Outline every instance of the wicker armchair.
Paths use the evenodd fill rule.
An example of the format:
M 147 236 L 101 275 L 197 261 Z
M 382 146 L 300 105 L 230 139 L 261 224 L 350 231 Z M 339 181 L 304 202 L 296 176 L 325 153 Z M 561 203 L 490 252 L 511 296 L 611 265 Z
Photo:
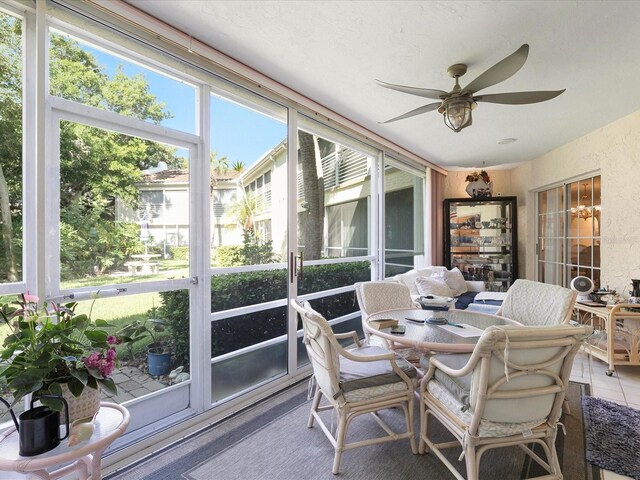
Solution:
M 454 475 L 459 480 L 465 479 L 440 450 L 461 445 L 465 459 L 467 480 L 478 480 L 481 456 L 486 450 L 517 445 L 548 472 L 544 479 L 563 479 L 555 447 L 556 430 L 567 388 L 574 356 L 592 329 L 589 325 L 577 327 L 561 325 L 544 327 L 490 326 L 482 335 L 472 354 L 437 355 L 430 358 L 429 368 L 420 385 L 420 434 L 419 453 L 432 450 Z M 434 417 L 452 433 L 456 440 L 437 444 L 429 436 L 429 416 Z M 546 460 L 532 451 L 529 444 L 541 445 Z
M 355 331 L 336 335 L 324 317 L 312 309 L 308 302 L 300 303 L 295 299 L 290 302 L 302 321 L 304 333 L 303 339 L 312 365 L 316 386 L 308 423 L 310 429 L 316 420 L 335 449 L 332 474 L 339 473 L 343 450 L 397 440 L 408 439 L 413 453 L 417 453 L 413 424 L 414 394 L 416 371 L 408 362 L 388 351 L 376 346 L 361 346 Z M 348 427 L 354 418 L 370 412 L 385 431 L 386 435 L 350 443 L 346 443 Z M 404 413 L 406 421 L 406 433 L 394 433 L 375 412 L 392 407 L 399 407 Z M 318 412 L 334 409 L 339 417 L 335 437 L 322 419 Z M 350 349 L 343 348 L 337 340 L 352 338 L 357 346 Z M 320 405 L 323 396 L 327 404 Z
M 422 308 L 412 300 L 409 288 L 405 284 L 387 281 L 371 281 L 369 282 L 360 282 L 355 284 L 355 291 L 359 307 L 362 313 L 362 322 L 364 323 L 367 317 L 372 314 L 387 310 L 411 308 Z M 363 324 L 363 329 L 365 334 L 365 338 L 370 342 L 370 336 Z
M 577 294 L 571 290 L 560 286 L 522 279 L 517 279 L 509 289 L 503 302 L 496 314 L 515 320 L 524 325 L 532 326 L 537 325 L 557 325 L 569 322 L 571 317 Z

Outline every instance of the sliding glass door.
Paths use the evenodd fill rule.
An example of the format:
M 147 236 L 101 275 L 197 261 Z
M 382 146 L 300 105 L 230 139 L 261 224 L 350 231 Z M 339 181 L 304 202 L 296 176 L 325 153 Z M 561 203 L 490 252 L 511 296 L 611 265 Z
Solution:
M 424 239 L 425 193 L 424 195 L 425 179 L 424 172 L 418 171 L 390 158 L 386 158 L 384 168 L 384 277 L 388 277 L 405 272 L 413 268 L 425 266 Z
M 215 403 L 254 389 L 288 373 L 287 338 L 288 233 L 287 216 L 287 110 L 283 107 L 246 91 L 239 96 L 213 94 L 210 98 L 211 121 L 210 182 L 211 199 L 211 403 Z
M 372 268 L 374 235 L 371 229 L 372 212 L 375 208 L 372 191 L 372 172 L 377 158 L 363 148 L 359 149 L 356 143 L 338 135 L 310 121 L 303 121 L 297 133 L 298 144 L 296 212 L 297 228 L 297 249 L 294 264 L 297 282 L 297 297 L 311 301 L 314 308 L 335 324 L 334 329 L 341 331 L 360 329 L 358 306 L 354 301 L 353 284 L 359 281 L 369 281 L 372 277 Z M 308 362 L 304 348 L 298 340 L 298 358 L 300 365 Z

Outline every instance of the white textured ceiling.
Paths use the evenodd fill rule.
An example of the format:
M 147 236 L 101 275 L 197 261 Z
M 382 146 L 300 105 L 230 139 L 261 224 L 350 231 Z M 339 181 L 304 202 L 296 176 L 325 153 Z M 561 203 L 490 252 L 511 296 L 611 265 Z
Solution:
M 283 1 L 127 0 L 129 3 L 424 158 L 447 168 L 508 165 L 533 159 L 639 109 L 638 84 L 640 76 L 640 1 Z M 454 81 L 445 72 L 452 63 L 467 63 L 469 72 L 460 80 L 463 86 L 525 43 L 530 45 L 529 57 L 523 68 L 508 80 L 486 89 L 481 93 L 568 89 L 562 95 L 545 103 L 517 106 L 480 103 L 473 114 L 473 125 L 456 134 L 444 125 L 441 114 L 433 112 L 385 125 L 377 123 L 434 101 L 382 88 L 373 81 L 377 78 L 387 82 L 450 91 Z M 498 145 L 499 139 L 516 138 L 514 144 Z

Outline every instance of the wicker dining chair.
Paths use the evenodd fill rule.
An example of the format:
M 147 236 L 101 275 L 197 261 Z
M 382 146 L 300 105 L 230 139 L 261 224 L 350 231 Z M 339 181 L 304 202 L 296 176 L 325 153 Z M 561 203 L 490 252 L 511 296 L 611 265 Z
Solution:
M 413 423 L 414 391 L 416 384 L 416 371 L 407 361 L 384 349 L 376 346 L 361 346 L 356 331 L 335 335 L 324 317 L 312 309 L 310 304 L 292 299 L 291 304 L 298 314 L 303 326 L 303 338 L 312 366 L 316 387 L 307 426 L 311 428 L 317 422 L 335 449 L 332 473 L 338 475 L 343 451 L 384 442 L 408 439 L 413 453 L 417 453 Z M 386 435 L 347 443 L 347 431 L 352 421 L 357 417 L 370 412 Z M 398 406 L 404 414 L 406 422 L 406 433 L 396 433 L 377 415 L 378 411 Z M 320 411 L 335 410 L 338 420 L 335 436 L 320 417 Z M 343 349 L 338 340 L 353 338 L 356 347 Z M 323 396 L 327 403 L 320 406 Z
M 559 326 L 525 327 L 508 325 L 488 327 L 482 335 L 472 354 L 435 355 L 429 359 L 429 368 L 420 385 L 420 433 L 419 452 L 432 451 L 459 480 L 465 480 L 452 463 L 443 455 L 442 450 L 453 447 L 462 447 L 465 460 L 467 480 L 478 480 L 481 457 L 486 450 L 517 445 L 549 473 L 541 478 L 561 480 L 562 474 L 555 447 L 557 426 L 567 389 L 574 356 L 592 330 L 590 326 Z M 436 443 L 429 435 L 429 417 L 434 417 L 454 435 L 455 441 Z M 532 451 L 531 444 L 539 444 L 547 460 Z
M 370 342 L 370 336 L 364 325 L 366 318 L 370 315 L 387 310 L 421 308 L 420 305 L 412 300 L 409 288 L 405 285 L 400 283 L 389 281 L 371 281 L 367 282 L 359 282 L 355 284 L 355 290 L 358 304 L 362 314 L 363 329 L 365 334 L 365 338 Z
M 570 322 L 577 293 L 569 289 L 560 286 L 522 279 L 517 279 L 509 289 L 503 303 L 495 314 L 515 320 L 524 325 L 530 326 L 539 325 L 557 325 Z

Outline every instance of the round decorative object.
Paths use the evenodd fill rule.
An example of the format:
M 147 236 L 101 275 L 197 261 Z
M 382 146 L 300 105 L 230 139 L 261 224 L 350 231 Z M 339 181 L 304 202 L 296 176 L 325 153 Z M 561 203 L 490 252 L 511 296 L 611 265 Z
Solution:
M 492 196 L 492 182 L 486 183 L 484 180 L 480 179 L 475 181 L 469 182 L 465 190 L 468 195 L 473 198 L 484 198 Z
M 79 397 L 75 397 L 69 390 L 66 384 L 61 384 L 63 398 L 67 401 L 69 410 L 69 423 L 82 418 L 93 417 L 100 408 L 100 389 L 85 387 Z M 62 425 L 64 422 L 64 412 L 61 413 L 60 417 Z

